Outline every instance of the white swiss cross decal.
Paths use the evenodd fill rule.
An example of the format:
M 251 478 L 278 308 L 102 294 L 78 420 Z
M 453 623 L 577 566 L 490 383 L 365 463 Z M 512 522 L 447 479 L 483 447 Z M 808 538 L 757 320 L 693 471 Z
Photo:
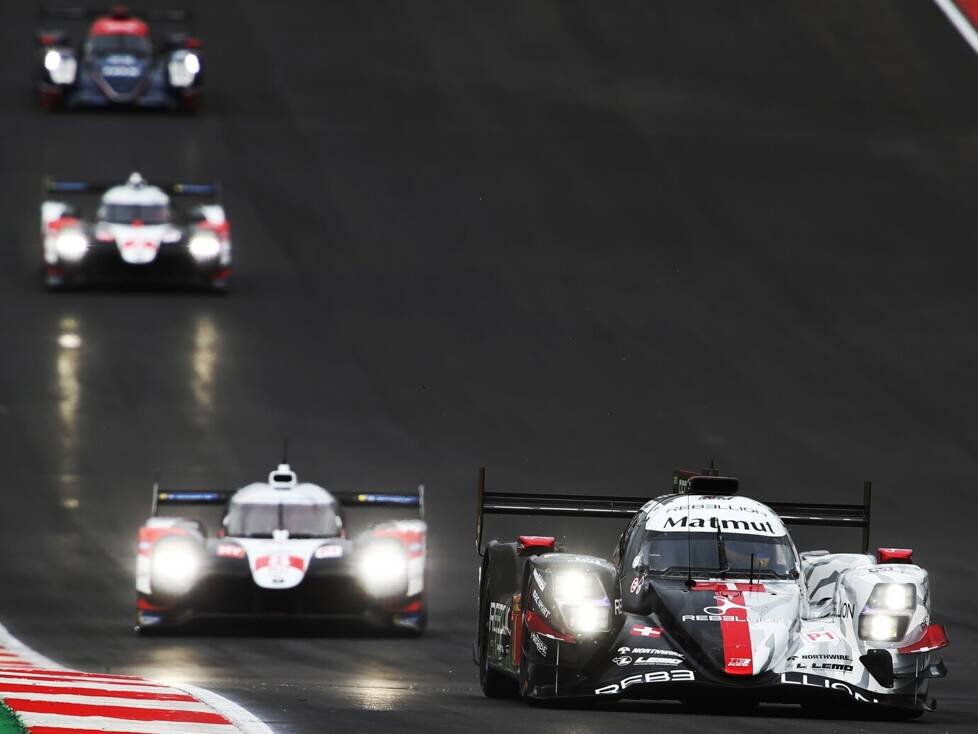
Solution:
M 631 635 L 656 638 L 661 637 L 661 629 L 646 626 L 634 625 L 631 629 Z

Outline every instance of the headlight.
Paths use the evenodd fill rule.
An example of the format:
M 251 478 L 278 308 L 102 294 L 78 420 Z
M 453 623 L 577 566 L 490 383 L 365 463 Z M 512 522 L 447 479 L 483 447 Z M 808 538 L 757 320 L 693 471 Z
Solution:
M 593 573 L 575 569 L 558 570 L 553 576 L 553 595 L 564 619 L 568 631 L 578 634 L 588 635 L 607 631 L 610 626 L 610 606 L 604 589 L 599 578 Z
M 163 539 L 157 543 L 153 550 L 151 561 L 151 588 L 159 593 L 176 595 L 187 593 L 199 574 L 201 560 L 199 550 L 193 541 L 181 539 Z
M 916 589 L 914 584 L 880 583 L 875 586 L 869 598 L 867 607 L 871 609 L 895 611 L 912 610 L 916 607 Z
M 400 543 L 392 542 L 371 544 L 362 551 L 358 565 L 358 570 L 361 582 L 368 593 L 375 597 L 394 596 L 406 593 L 408 578 L 408 563 L 406 554 Z
M 49 73 L 52 80 L 55 84 L 64 85 L 71 84 L 74 82 L 77 70 L 77 62 L 73 56 L 69 55 L 64 55 L 59 51 L 55 49 L 49 49 L 44 56 L 44 64 L 45 68 Z
M 864 640 L 879 642 L 892 642 L 902 639 L 905 635 L 909 622 L 909 618 L 905 616 L 896 616 L 888 614 L 864 614 L 859 617 L 859 637 Z
M 184 65 L 187 71 L 194 76 L 200 72 L 201 66 L 199 58 L 195 53 L 188 53 L 184 58 Z
M 60 258 L 67 261 L 75 262 L 81 259 L 86 253 L 89 247 L 89 243 L 87 237 L 81 232 L 77 230 L 65 230 L 57 235 L 55 241 L 55 248 Z
M 578 605 L 564 605 L 562 610 L 569 629 L 574 633 L 583 634 L 590 634 L 607 631 L 610 626 L 610 608 L 606 606 Z
M 204 261 L 214 259 L 219 255 L 221 247 L 220 241 L 217 236 L 209 232 L 198 232 L 191 237 L 188 244 L 189 251 L 193 258 L 199 261 Z
M 170 82 L 172 86 L 182 88 L 190 87 L 194 81 L 201 68 L 200 58 L 194 53 L 184 50 L 173 52 L 168 67 Z
M 566 602 L 571 603 L 586 600 L 601 599 L 605 598 L 604 590 L 599 581 L 593 574 L 574 570 L 567 570 L 555 573 L 554 584 L 554 594 L 558 602 Z
M 54 71 L 61 65 L 62 59 L 62 55 L 56 50 L 52 49 L 45 53 L 44 63 L 45 67 L 50 73 Z

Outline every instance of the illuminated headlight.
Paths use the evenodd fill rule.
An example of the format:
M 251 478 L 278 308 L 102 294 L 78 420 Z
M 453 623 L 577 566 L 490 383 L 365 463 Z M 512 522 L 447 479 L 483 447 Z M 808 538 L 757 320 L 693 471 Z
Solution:
M 62 56 L 57 50 L 51 49 L 45 54 L 44 63 L 46 69 L 51 72 L 55 71 L 62 63 Z
M 359 559 L 358 568 L 361 583 L 369 594 L 376 597 L 393 596 L 406 593 L 408 578 L 408 562 L 406 554 L 400 543 L 388 542 L 372 544 L 363 550 Z
M 81 232 L 77 230 L 65 230 L 58 234 L 55 240 L 55 248 L 60 258 L 67 261 L 75 262 L 81 259 L 87 253 L 89 246 L 89 242 L 86 236 Z
M 913 610 L 916 606 L 916 589 L 914 584 L 880 583 L 875 586 L 869 598 L 867 607 L 876 610 L 883 610 L 896 611 Z
M 192 541 L 182 540 L 161 540 L 154 548 L 151 561 L 151 586 L 154 591 L 165 594 L 185 594 L 191 587 L 199 574 L 201 559 L 199 549 Z
M 179 87 L 183 88 L 191 86 L 201 69 L 201 65 L 200 58 L 194 53 L 185 50 L 181 50 L 174 53 L 171 57 L 168 67 L 170 82 L 174 87 Z
M 184 58 L 184 66 L 189 73 L 195 76 L 200 72 L 201 66 L 199 58 L 195 53 L 188 53 Z
M 188 245 L 188 249 L 193 258 L 199 261 L 204 261 L 214 259 L 219 255 L 221 247 L 220 241 L 217 236 L 209 232 L 200 232 L 193 235 L 190 239 Z
M 64 85 L 73 83 L 75 79 L 77 68 L 77 62 L 73 56 L 69 55 L 64 55 L 59 51 L 55 49 L 51 49 L 46 52 L 44 59 L 44 65 L 54 83 Z
M 898 616 L 887 614 L 864 614 L 859 617 L 859 637 L 864 640 L 879 642 L 892 642 L 902 639 L 906 633 L 909 622 L 909 618 L 905 616 Z
M 567 570 L 556 573 L 554 579 L 554 594 L 558 602 L 574 603 L 586 600 L 605 599 L 604 590 L 599 581 L 593 574 L 574 570 Z
M 606 606 L 578 605 L 568 605 L 561 608 L 570 631 L 579 634 L 592 634 L 607 631 L 610 626 L 610 608 Z

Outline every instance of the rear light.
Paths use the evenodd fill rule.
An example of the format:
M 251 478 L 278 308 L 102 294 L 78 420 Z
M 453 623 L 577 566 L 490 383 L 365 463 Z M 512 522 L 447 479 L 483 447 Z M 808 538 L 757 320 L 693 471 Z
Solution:
M 898 564 L 903 563 L 908 564 L 912 563 L 912 549 L 892 548 L 878 548 L 877 553 L 877 560 L 879 564 Z

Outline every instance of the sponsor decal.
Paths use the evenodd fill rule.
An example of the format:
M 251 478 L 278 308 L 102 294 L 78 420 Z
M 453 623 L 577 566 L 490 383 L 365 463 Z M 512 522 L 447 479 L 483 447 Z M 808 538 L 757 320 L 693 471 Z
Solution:
M 645 647 L 631 647 L 623 646 L 618 648 L 617 652 L 622 655 L 630 653 L 635 654 L 651 654 L 663 656 L 671 656 L 682 659 L 685 656 L 681 653 L 670 650 Z
M 879 703 L 878 699 L 872 696 L 870 692 L 844 683 L 802 673 L 785 672 L 780 675 L 781 683 L 791 685 L 800 685 L 845 693 L 858 702 L 871 703 Z
M 617 694 L 634 685 L 651 684 L 686 681 L 695 681 L 695 672 L 687 670 L 673 670 L 671 671 L 657 671 L 629 676 L 616 683 L 611 684 L 595 689 L 595 695 L 612 695 Z
M 667 517 L 664 524 L 664 530 L 673 529 L 716 528 L 719 521 L 720 529 L 725 530 L 761 533 L 771 535 L 777 534 L 769 521 L 760 522 L 744 520 L 710 518 L 708 524 L 705 518 L 690 518 L 683 516 L 679 518 Z
M 633 625 L 630 632 L 631 636 L 639 636 L 653 638 L 660 638 L 662 634 L 662 629 L 647 626 L 637 625 Z
M 142 69 L 137 66 L 111 65 L 106 65 L 102 67 L 102 75 L 109 77 L 117 77 L 136 78 L 142 75 Z
M 688 506 L 688 511 L 699 510 L 718 510 L 730 512 L 739 512 L 763 515 L 767 517 L 769 513 L 756 507 L 744 506 L 731 506 L 727 504 L 719 504 L 715 502 L 695 502 Z M 666 512 L 674 513 L 678 512 L 687 513 L 687 505 L 684 503 L 680 504 L 674 504 L 666 508 Z M 716 527 L 714 522 L 710 527 Z
M 256 571 L 266 567 L 275 568 L 286 568 L 290 566 L 304 572 L 306 563 L 301 557 L 281 554 L 272 555 L 259 557 L 255 562 L 255 569 Z
M 812 642 L 823 642 L 838 641 L 839 639 L 835 634 L 835 633 L 829 630 L 825 630 L 821 631 L 804 633 L 805 638 Z
M 634 662 L 634 666 L 642 666 L 647 665 L 651 666 L 655 665 L 664 666 L 675 666 L 681 664 L 682 660 L 675 658 L 651 657 L 637 657 Z
M 851 662 L 852 660 L 851 656 L 847 654 L 807 654 L 803 655 L 788 656 L 787 660 L 788 662 L 799 660 L 829 660 L 836 661 Z
M 636 576 L 632 581 L 629 589 L 630 593 L 634 594 L 638 592 L 642 584 L 640 576 Z
M 850 602 L 843 602 L 841 606 L 841 614 L 842 618 L 850 618 L 854 617 L 854 605 Z
M 218 557 L 229 558 L 242 559 L 246 557 L 246 550 L 240 546 L 233 544 L 219 544 L 216 552 Z
M 535 632 L 531 632 L 530 635 L 531 640 L 540 655 L 545 656 L 549 655 L 549 649 L 544 641 Z
M 622 599 L 615 599 L 614 604 L 614 614 L 617 616 L 622 614 Z
M 726 662 L 726 666 L 734 668 L 745 668 L 752 667 L 752 660 L 748 658 L 735 658 L 731 657 Z
M 616 657 L 612 659 L 612 662 L 619 666 L 629 666 L 633 662 L 632 658 L 626 655 L 622 655 Z
M 317 548 L 314 555 L 316 559 L 335 558 L 342 557 L 344 551 L 342 545 L 324 545 Z
M 533 577 L 537 585 L 541 590 L 545 590 L 547 585 L 542 575 L 537 569 L 533 569 Z
M 742 621 L 737 616 L 729 615 L 702 614 L 700 615 L 682 615 L 682 621 L 709 622 L 735 622 Z
M 546 618 L 550 619 L 549 618 L 551 614 L 551 610 L 544 604 L 536 589 L 534 589 L 532 593 L 532 598 L 541 614 Z
M 496 634 L 503 634 L 510 635 L 509 623 L 509 608 L 504 604 L 496 602 L 490 602 L 489 626 L 490 632 Z

